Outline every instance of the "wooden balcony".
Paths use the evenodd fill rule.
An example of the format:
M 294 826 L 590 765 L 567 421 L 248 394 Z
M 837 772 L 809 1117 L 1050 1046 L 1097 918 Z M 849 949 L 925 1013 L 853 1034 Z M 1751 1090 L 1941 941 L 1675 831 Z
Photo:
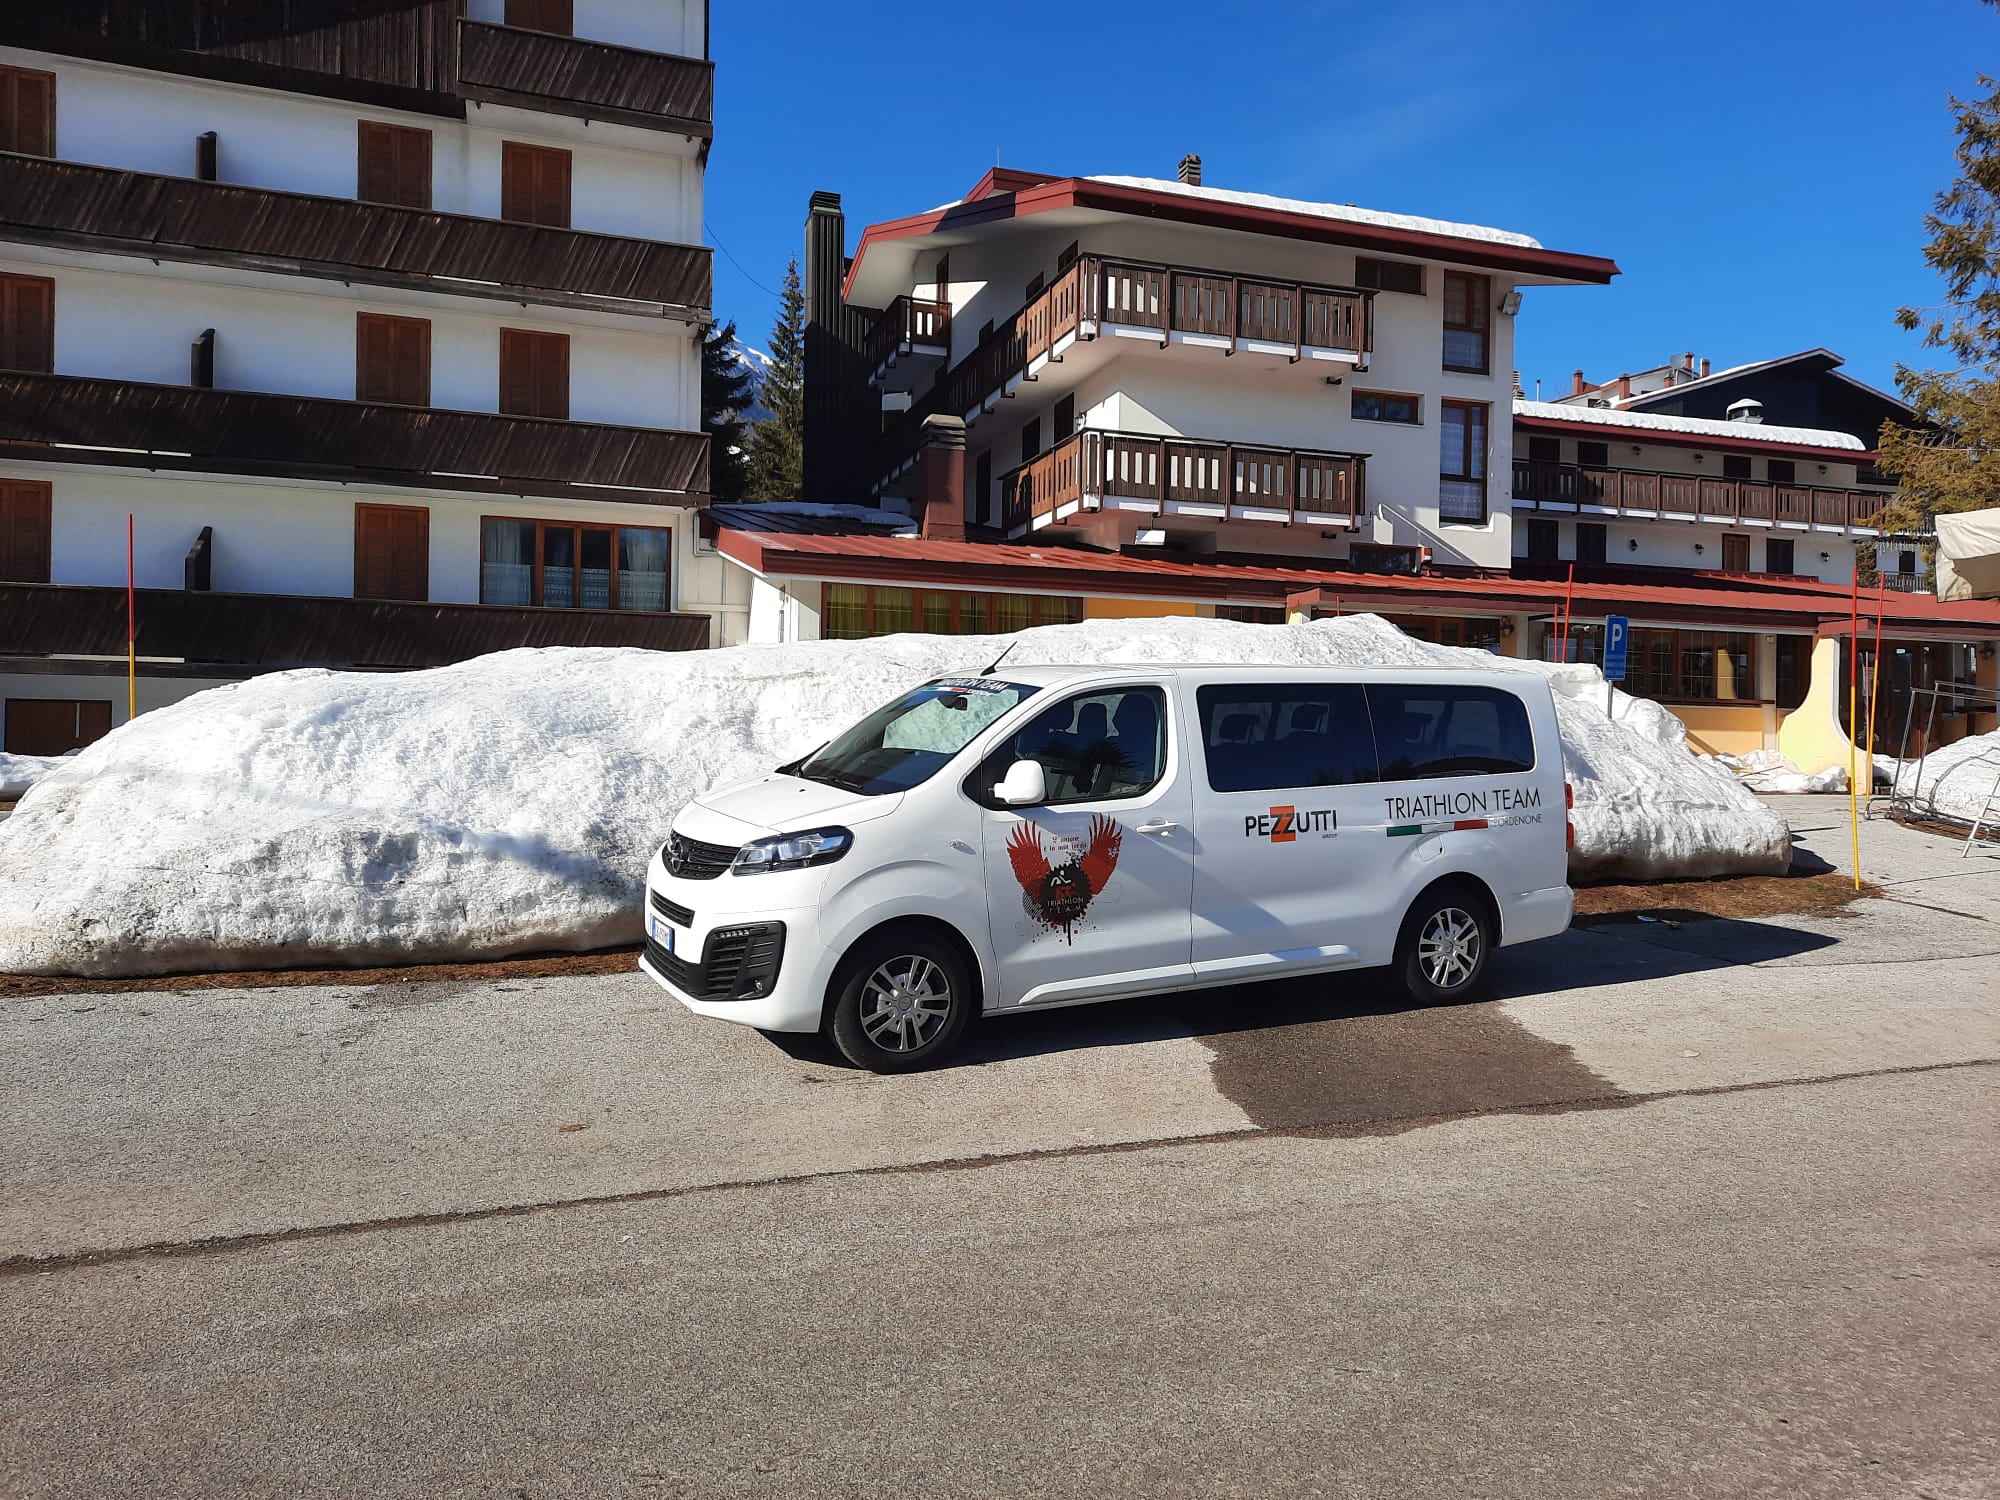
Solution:
M 1736 523 L 1747 522 L 1873 534 L 1872 522 L 1889 497 L 1873 492 L 1616 468 L 1604 468 L 1516 459 L 1513 466 L 1513 499 L 1533 503 L 1533 508 L 1647 519 L 1660 518 Z
M 941 413 L 971 420 L 1078 341 L 1116 335 L 1156 335 L 1161 348 L 1179 344 L 1231 354 L 1245 352 L 1364 365 L 1372 346 L 1372 292 L 1231 275 L 1192 268 L 1162 266 L 1084 255 L 1020 310 L 1002 323 L 882 433 L 876 472 L 886 480 L 913 463 L 924 417 Z
M 699 433 L 320 398 L 0 370 L 0 452 L 14 458 L 419 486 L 439 489 L 682 505 L 706 500 L 710 439 Z
M 947 301 L 902 296 L 895 299 L 877 318 L 864 353 L 872 383 L 883 389 L 905 390 L 950 354 L 951 308 Z
M 154 174 L 0 152 L 0 232 L 10 239 L 166 259 L 232 265 L 460 295 L 563 304 L 610 300 L 622 311 L 668 311 L 705 321 L 711 304 L 712 251 L 705 248 Z
M 676 131 L 708 141 L 713 135 L 713 64 L 707 60 L 656 53 L 592 40 L 462 19 L 458 23 L 458 92 L 466 98 L 586 119 Z
M 659 650 L 701 649 L 709 644 L 710 620 L 702 614 L 566 609 L 143 589 L 136 594 L 137 650 L 140 657 L 222 667 L 271 669 L 300 666 L 415 668 L 439 666 L 515 647 L 637 647 Z M 0 656 L 19 657 L 58 655 L 116 658 L 122 669 L 126 648 L 126 594 L 118 587 L 0 583 Z
M 1365 455 L 1089 430 L 1079 431 L 1002 477 L 1005 526 L 1011 536 L 1103 511 L 1128 511 L 1144 515 L 1356 527 L 1365 512 Z

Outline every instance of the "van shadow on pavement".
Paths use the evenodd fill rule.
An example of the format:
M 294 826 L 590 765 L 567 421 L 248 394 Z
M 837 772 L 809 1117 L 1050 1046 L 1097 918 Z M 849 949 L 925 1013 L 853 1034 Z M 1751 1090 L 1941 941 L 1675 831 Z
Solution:
M 1792 956 L 1830 945 L 1834 938 L 1779 926 L 1689 914 L 1685 925 L 1619 923 L 1573 930 L 1559 938 L 1499 952 L 1487 999 L 1453 1006 L 1413 1007 L 1386 970 L 1351 971 L 990 1019 L 975 1029 L 953 1066 L 972 1067 L 1049 1053 L 1193 1038 L 1211 1048 L 1213 1082 L 1259 1128 L 1281 1132 L 1357 1135 L 1400 1133 L 1443 1117 L 1484 1111 L 1563 1110 L 1615 1106 L 1627 1095 L 1575 1059 L 1569 1048 L 1537 1036 L 1494 1001 L 1709 971 Z M 799 1037 L 785 1050 L 837 1062 L 837 1056 L 815 1038 Z

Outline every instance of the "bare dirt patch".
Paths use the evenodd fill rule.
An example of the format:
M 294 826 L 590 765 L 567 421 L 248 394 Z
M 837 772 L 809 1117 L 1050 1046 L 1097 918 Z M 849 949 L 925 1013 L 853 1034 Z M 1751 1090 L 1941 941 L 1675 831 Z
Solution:
M 1860 899 L 1881 896 L 1880 888 L 1864 880 L 1857 891 L 1851 874 L 1835 871 L 1801 875 L 1722 877 L 1713 879 L 1585 886 L 1574 889 L 1576 920 L 1584 924 L 1638 919 L 1645 915 L 1661 920 L 1745 919 L 1838 912 Z
M 619 973 L 635 969 L 638 947 L 579 954 L 549 954 L 494 961 L 348 969 L 254 970 L 117 979 L 0 975 L 0 998 L 48 994 L 148 992 L 276 987 L 426 984 Z

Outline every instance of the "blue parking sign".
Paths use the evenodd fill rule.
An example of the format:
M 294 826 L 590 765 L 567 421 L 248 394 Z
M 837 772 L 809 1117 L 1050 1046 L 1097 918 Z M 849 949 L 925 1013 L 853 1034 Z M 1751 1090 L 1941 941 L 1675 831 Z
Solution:
M 1607 681 L 1619 681 L 1626 677 L 1629 618 L 1620 616 L 1610 616 L 1606 618 L 1603 674 Z

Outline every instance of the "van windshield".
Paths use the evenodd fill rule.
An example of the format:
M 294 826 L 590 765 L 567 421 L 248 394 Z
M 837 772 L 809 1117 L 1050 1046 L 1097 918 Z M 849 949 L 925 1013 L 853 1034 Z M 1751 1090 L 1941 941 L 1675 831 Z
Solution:
M 950 678 L 933 681 L 880 708 L 812 754 L 778 770 L 782 772 L 866 795 L 878 795 L 905 790 L 929 779 L 989 725 L 1038 690 L 1033 686 L 984 678 Z

